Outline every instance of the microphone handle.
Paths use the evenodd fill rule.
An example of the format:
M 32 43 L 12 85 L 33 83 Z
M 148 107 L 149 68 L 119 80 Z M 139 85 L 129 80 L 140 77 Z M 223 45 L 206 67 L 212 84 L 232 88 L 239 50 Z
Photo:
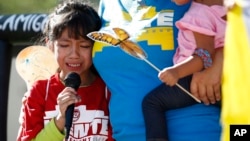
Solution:
M 73 117 L 75 104 L 70 104 L 72 105 L 69 105 L 66 111 L 66 121 L 65 125 L 66 133 L 66 139 L 68 139 L 70 132 L 70 131 L 72 124 Z

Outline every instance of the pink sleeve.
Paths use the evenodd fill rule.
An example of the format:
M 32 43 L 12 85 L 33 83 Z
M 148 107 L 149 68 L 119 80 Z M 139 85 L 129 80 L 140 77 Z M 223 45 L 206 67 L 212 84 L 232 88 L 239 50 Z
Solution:
M 176 22 L 176 26 L 181 30 L 189 30 L 197 32 L 203 34 L 211 36 L 213 36 L 217 33 L 215 31 L 214 18 L 213 13 L 212 15 L 209 11 L 205 11 L 205 9 L 195 9 L 192 11 L 187 12 L 184 17 L 180 20 Z M 195 10 L 197 10 L 195 14 L 193 11 Z
M 185 15 L 182 19 L 176 22 L 176 26 L 181 30 L 189 30 L 200 33 L 206 35 L 211 36 L 215 36 L 215 48 L 224 46 L 224 39 L 226 22 L 220 17 L 224 14 L 222 13 L 226 13 L 224 9 L 219 7 L 196 6 L 196 8 L 194 5 L 193 9 L 190 9 Z

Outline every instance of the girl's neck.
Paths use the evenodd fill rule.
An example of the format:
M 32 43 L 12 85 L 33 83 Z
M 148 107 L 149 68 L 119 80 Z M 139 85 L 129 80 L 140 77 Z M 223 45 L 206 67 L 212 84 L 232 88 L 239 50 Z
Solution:
M 89 72 L 88 75 L 82 76 L 81 77 L 81 83 L 80 87 L 85 87 L 89 86 L 95 81 L 96 77 L 96 76 L 93 72 Z

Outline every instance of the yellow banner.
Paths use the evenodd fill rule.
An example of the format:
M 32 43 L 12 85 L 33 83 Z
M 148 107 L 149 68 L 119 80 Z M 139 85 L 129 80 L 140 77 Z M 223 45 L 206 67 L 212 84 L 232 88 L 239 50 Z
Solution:
M 230 141 L 230 132 L 229 126 L 235 124 L 250 124 L 250 53 L 249 32 L 250 24 L 249 26 L 250 18 L 249 10 L 250 1 L 242 0 L 237 0 L 235 6 L 228 11 L 228 15 L 227 17 L 228 23 L 226 31 L 224 54 L 223 78 L 222 81 L 222 113 L 221 120 L 223 129 L 222 134 L 222 141 Z

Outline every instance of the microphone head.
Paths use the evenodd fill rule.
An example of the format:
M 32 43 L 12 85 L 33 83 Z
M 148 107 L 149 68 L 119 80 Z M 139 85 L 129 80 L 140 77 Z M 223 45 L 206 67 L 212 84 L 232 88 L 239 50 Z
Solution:
M 78 89 L 81 83 L 81 79 L 79 75 L 80 74 L 78 74 L 74 72 L 70 72 L 65 78 L 64 82 L 66 87 L 71 87 L 75 89 L 76 91 Z

